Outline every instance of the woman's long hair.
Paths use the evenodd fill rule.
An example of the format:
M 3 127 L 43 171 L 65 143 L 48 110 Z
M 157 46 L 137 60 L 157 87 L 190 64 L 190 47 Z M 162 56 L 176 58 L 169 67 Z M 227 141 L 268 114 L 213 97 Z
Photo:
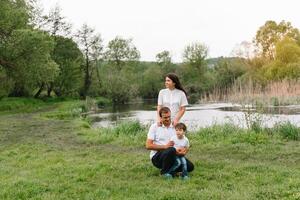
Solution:
M 174 73 L 169 73 L 165 76 L 171 79 L 175 84 L 175 88 L 180 90 L 182 91 L 187 95 L 186 91 L 185 91 L 180 82 L 178 76 Z

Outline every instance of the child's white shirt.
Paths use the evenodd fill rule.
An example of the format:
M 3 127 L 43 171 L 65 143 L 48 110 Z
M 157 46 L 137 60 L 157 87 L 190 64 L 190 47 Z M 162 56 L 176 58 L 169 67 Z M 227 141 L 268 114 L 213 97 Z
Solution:
M 177 148 L 185 148 L 183 147 L 188 148 L 190 146 L 189 141 L 187 137 L 183 136 L 183 138 L 181 139 L 178 138 L 176 134 L 175 136 L 172 136 L 170 140 L 171 141 L 175 142 L 174 143 L 174 147 Z

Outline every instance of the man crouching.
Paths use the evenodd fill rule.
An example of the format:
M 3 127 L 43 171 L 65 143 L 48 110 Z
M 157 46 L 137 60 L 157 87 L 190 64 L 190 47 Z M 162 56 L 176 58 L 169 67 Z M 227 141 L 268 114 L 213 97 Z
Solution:
M 174 148 L 174 142 L 169 140 L 174 136 L 176 136 L 176 132 L 174 128 L 171 123 L 171 110 L 167 107 L 163 107 L 159 110 L 159 114 L 162 120 L 162 125 L 160 126 L 156 123 L 152 124 L 149 130 L 147 137 L 146 144 L 146 149 L 151 150 L 150 154 L 150 158 L 154 166 L 162 170 L 159 172 L 166 178 L 172 178 L 173 174 L 169 174 L 170 169 L 176 161 L 176 155 L 186 155 L 186 150 L 178 148 Z M 186 159 L 187 163 L 187 171 L 189 172 L 193 171 L 194 167 L 193 163 Z M 177 169 L 176 172 L 180 172 L 181 169 Z

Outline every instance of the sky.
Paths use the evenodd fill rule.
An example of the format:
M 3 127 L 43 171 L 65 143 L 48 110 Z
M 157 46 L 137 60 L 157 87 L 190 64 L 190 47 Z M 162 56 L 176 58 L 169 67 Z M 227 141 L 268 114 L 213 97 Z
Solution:
M 174 62 L 181 62 L 184 48 L 191 43 L 198 42 L 205 44 L 209 50 L 209 57 L 231 56 L 232 50 L 239 44 L 244 41 L 252 41 L 258 29 L 268 20 L 272 20 L 278 23 L 283 20 L 291 22 L 293 27 L 300 29 L 300 14 L 299 10 L 300 4 L 299 0 L 192 0 L 40 0 L 43 8 L 47 12 L 56 5 L 60 6 L 62 10 L 62 14 L 72 23 L 75 30 L 79 28 L 85 23 L 100 33 L 105 45 L 117 36 L 120 36 L 126 39 L 133 38 L 133 44 L 137 47 L 141 54 L 141 60 L 146 61 L 154 61 L 156 54 L 165 50 L 170 51 Z

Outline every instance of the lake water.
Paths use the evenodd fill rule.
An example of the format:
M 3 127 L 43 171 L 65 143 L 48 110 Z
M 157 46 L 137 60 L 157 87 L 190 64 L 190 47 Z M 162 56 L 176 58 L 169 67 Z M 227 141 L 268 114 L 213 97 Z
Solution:
M 195 130 L 202 127 L 210 126 L 216 124 L 232 123 L 241 127 L 246 127 L 245 113 L 249 113 L 250 118 L 260 121 L 263 126 L 270 127 L 279 122 L 289 121 L 293 124 L 300 126 L 300 105 L 281 106 L 264 108 L 263 114 L 260 114 L 253 108 L 236 104 L 226 103 L 216 103 L 212 104 L 196 104 L 188 106 L 186 112 L 181 121 L 187 124 L 189 130 Z M 109 108 L 101 110 L 97 113 L 89 115 L 93 122 L 93 128 L 102 127 L 108 127 L 113 126 L 118 123 L 131 120 L 131 121 L 136 120 L 145 125 L 149 125 L 156 121 L 156 102 L 144 103 L 128 104 L 112 108 Z

